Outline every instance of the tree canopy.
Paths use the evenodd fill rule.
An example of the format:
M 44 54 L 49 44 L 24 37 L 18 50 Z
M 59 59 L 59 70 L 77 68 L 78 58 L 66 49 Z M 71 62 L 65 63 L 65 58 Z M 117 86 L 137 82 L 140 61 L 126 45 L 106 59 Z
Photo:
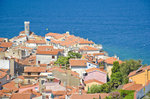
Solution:
M 65 57 L 66 56 L 59 56 L 59 57 L 55 63 L 56 64 L 64 66 L 68 66 L 69 62 L 69 59 L 72 58 L 81 58 L 82 55 L 78 53 L 75 53 L 71 51 L 67 53 L 69 54 Z
M 119 65 L 119 62 L 115 61 L 113 64 L 112 72 L 110 80 L 106 83 L 102 85 L 92 86 L 91 87 L 88 92 L 91 93 L 98 93 L 107 92 L 107 93 L 117 89 L 118 86 L 122 84 L 128 83 L 128 77 L 129 73 L 135 70 L 136 70 L 142 65 L 140 60 L 136 60 L 130 59 L 132 60 L 127 60 L 123 62 L 123 63 Z

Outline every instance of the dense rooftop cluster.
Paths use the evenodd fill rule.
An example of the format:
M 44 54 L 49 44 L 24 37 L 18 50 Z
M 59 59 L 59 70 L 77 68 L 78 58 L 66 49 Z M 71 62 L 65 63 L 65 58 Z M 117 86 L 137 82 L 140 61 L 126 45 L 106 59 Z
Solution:
M 0 98 L 23 99 L 66 99 L 88 99 L 99 98 L 103 99 L 110 94 L 106 93 L 88 94 L 87 93 L 89 89 L 92 85 L 102 85 L 107 83 L 107 75 L 110 79 L 112 71 L 111 71 L 114 62 L 118 61 L 120 65 L 122 62 L 117 56 L 111 57 L 107 55 L 109 54 L 102 49 L 102 45 L 96 44 L 92 41 L 72 35 L 68 32 L 62 34 L 56 33 L 48 33 L 43 37 L 39 36 L 27 29 L 25 31 L 21 31 L 19 35 L 10 39 L 6 38 L 0 38 Z M 132 79 L 131 82 L 123 86 L 122 89 L 127 90 L 136 90 L 143 87 L 142 83 L 135 80 L 137 75 L 143 73 L 150 69 L 149 66 L 146 68 L 141 68 L 140 70 L 131 72 L 129 75 L 129 79 Z M 69 52 L 81 54 L 81 57 L 68 57 Z M 61 63 L 57 62 L 61 57 L 65 58 L 67 60 L 66 64 L 62 65 Z M 149 77 L 150 77 L 150 72 L 148 71 Z

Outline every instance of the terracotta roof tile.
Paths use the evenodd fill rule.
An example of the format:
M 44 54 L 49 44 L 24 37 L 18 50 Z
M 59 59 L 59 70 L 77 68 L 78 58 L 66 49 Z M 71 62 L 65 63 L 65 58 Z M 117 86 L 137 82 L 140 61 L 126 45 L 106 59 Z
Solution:
M 87 66 L 87 60 L 81 59 L 71 59 L 69 60 L 70 66 L 74 67 L 72 66 Z
M 0 69 L 0 71 L 6 72 L 10 70 L 8 69 Z
M 79 44 L 94 44 L 94 42 L 86 40 L 81 40 L 80 39 Z
M 19 89 L 31 87 L 38 86 L 40 84 L 38 83 L 34 84 L 30 84 L 26 85 L 20 85 L 20 88 Z M 20 90 L 20 92 L 21 92 L 21 91 Z
M 50 32 L 51 33 L 47 33 L 46 36 L 53 36 L 58 35 L 58 33 L 54 33 Z
M 23 65 L 36 65 L 36 56 L 32 55 L 27 58 L 23 60 L 18 60 L 18 64 L 19 63 Z
M 5 48 L 10 47 L 14 44 L 11 42 L 2 42 L 0 45 L 0 47 L 7 47 Z
M 24 72 L 46 72 L 46 67 L 24 67 Z
M 38 49 L 36 54 L 37 54 L 50 55 L 58 55 L 59 51 L 51 50 L 53 51 L 40 51 Z
M 0 52 L 4 52 L 5 50 L 5 48 L 0 48 Z
M 26 32 L 24 31 L 19 32 L 22 34 L 23 34 Z
M 53 49 L 53 46 L 38 46 L 37 50 L 42 51 L 47 51 Z
M 139 70 L 138 69 L 138 73 L 137 70 L 133 71 L 129 73 L 128 77 L 130 77 L 137 74 L 144 72 L 146 69 L 150 70 L 150 66 L 146 66 L 144 67 Z
M 33 94 L 37 96 L 41 96 L 41 94 L 32 90 L 33 89 L 30 89 L 26 90 L 20 93 L 25 94 Z
M 11 99 L 31 99 L 32 94 L 26 94 L 14 93 L 13 95 L 12 93 Z
M 55 95 L 62 95 L 66 94 L 66 91 L 53 91 L 51 92 Z
M 106 59 L 105 60 L 104 62 L 108 64 L 113 64 L 113 62 L 118 61 L 120 65 L 122 62 L 122 61 L 117 59 L 113 57 L 110 57 Z
M 80 94 L 82 95 L 78 94 L 72 94 L 70 98 L 71 99 L 95 99 L 93 98 L 98 99 L 101 97 L 101 99 L 105 99 L 106 95 L 107 96 L 109 95 L 106 93 L 98 93 L 100 94 L 96 93 L 98 94 Z
M 104 83 L 95 79 L 91 79 L 91 80 L 84 81 L 85 84 L 92 83 L 92 82 L 96 82 L 100 84 L 104 84 Z
M 6 76 L 8 74 L 6 72 L 0 71 L 0 79 Z
M 142 86 L 143 88 L 142 84 L 135 84 L 133 81 L 132 83 L 128 83 L 124 85 L 122 89 L 125 90 L 135 90 L 135 91 L 141 88 Z
M 0 42 L 1 42 L 5 39 L 7 38 L 0 38 Z
M 104 53 L 93 53 L 93 57 L 94 56 L 104 55 Z
M 98 49 L 93 47 L 87 46 L 83 46 L 85 47 L 81 47 L 80 50 L 85 51 L 96 51 L 100 49 Z
M 90 68 L 84 71 L 88 72 L 86 73 L 94 71 L 100 71 L 106 73 L 108 73 L 104 70 L 102 70 L 98 68 Z
M 46 44 L 46 41 L 44 40 L 28 40 L 27 43 L 31 43 L 42 44 Z
M 17 78 L 24 80 L 24 76 L 18 76 Z
M 4 88 L 11 91 L 18 91 L 18 89 L 19 88 L 15 87 L 15 82 L 13 81 L 10 82 L 3 85 L 1 86 Z

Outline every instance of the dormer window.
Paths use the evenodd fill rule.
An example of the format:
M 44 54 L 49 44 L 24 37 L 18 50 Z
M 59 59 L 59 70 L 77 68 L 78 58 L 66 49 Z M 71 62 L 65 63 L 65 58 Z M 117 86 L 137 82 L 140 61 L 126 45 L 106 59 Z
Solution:
M 31 75 L 31 72 L 28 72 L 28 75 Z

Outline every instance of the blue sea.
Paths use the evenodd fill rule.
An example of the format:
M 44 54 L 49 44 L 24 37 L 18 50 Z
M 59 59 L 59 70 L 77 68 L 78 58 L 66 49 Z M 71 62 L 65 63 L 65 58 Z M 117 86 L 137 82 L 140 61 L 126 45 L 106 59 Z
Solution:
M 19 32 L 24 30 L 24 21 L 30 21 L 31 23 L 30 25 L 31 31 L 35 32 L 38 35 L 44 36 L 48 32 L 65 33 L 66 31 L 70 31 L 70 33 L 80 37 L 87 38 L 97 43 L 102 44 L 104 49 L 108 52 L 111 57 L 115 54 L 120 57 L 121 60 L 132 59 L 141 59 L 143 62 L 143 64 L 150 64 L 150 0 L 0 0 L 0 37 L 4 37 L 11 38 L 19 34 Z M 48 31 L 45 29 L 48 28 Z

